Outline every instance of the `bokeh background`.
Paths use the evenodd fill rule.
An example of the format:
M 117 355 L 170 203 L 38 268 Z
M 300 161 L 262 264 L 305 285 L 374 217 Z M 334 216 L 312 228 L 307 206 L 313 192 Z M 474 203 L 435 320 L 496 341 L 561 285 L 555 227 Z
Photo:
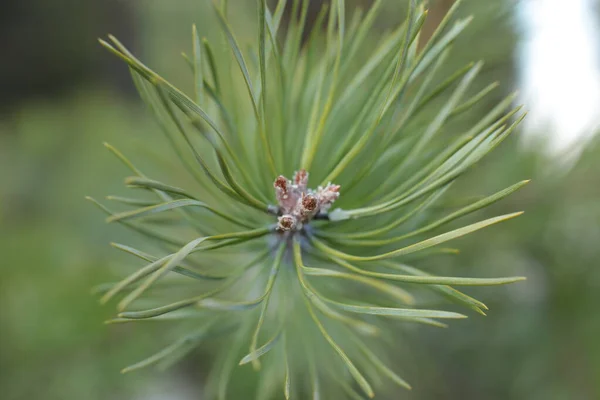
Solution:
M 103 325 L 113 308 L 100 306 L 90 290 L 99 283 L 110 281 L 118 259 L 107 243 L 120 239 L 136 242 L 127 232 L 105 224 L 103 216 L 83 198 L 116 192 L 127 173 L 102 145 L 104 141 L 116 144 L 142 165 L 155 163 L 163 139 L 136 95 L 125 67 L 102 49 L 95 39 L 113 32 L 154 68 L 179 85 L 189 85 L 186 67 L 178 54 L 190 46 L 190 26 L 195 22 L 204 36 L 215 36 L 215 22 L 207 0 L 146 0 L 142 1 L 4 0 L 0 20 L 0 251 L 0 399 L 28 399 L 201 399 L 205 366 L 209 361 L 198 351 L 164 374 L 151 370 L 121 376 L 120 369 L 158 348 L 161 334 L 138 325 Z M 460 240 L 461 255 L 440 261 L 440 270 L 467 276 L 483 269 L 491 275 L 526 275 L 529 280 L 519 285 L 474 291 L 491 309 L 489 315 L 452 323 L 448 331 L 426 328 L 398 343 L 397 367 L 413 386 L 413 392 L 397 392 L 397 399 L 600 399 L 600 207 L 600 146 L 593 140 L 586 143 L 579 160 L 563 164 L 560 156 L 520 146 L 515 136 L 461 181 L 460 186 L 473 192 L 490 193 L 526 177 L 534 180 L 528 187 L 478 216 L 525 209 L 526 216 Z M 515 16 L 518 2 L 506 0 L 466 0 L 460 15 L 475 14 L 475 21 L 455 46 L 447 73 L 470 60 L 486 59 L 480 85 L 497 79 L 503 84 L 488 104 L 518 87 L 518 44 L 523 31 Z M 252 42 L 253 1 L 231 0 L 231 13 L 243 42 Z M 388 1 L 388 10 L 377 24 L 381 30 L 404 17 L 394 1 Z M 432 29 L 452 1 L 434 0 L 428 29 Z M 573 78 L 566 74 L 554 77 L 557 85 Z M 348 5 L 368 5 L 370 1 L 348 0 Z M 235 399 L 249 398 L 242 392 L 234 392 Z M 169 160 L 160 160 L 161 166 L 169 167 Z M 471 114 L 463 123 L 478 117 Z

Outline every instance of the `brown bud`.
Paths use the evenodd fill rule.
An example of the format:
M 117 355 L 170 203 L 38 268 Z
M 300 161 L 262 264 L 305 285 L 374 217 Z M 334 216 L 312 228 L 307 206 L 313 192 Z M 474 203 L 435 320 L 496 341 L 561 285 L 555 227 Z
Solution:
M 288 181 L 285 177 L 280 175 L 280 176 L 277 177 L 274 183 L 274 187 L 277 189 L 279 189 L 284 193 L 282 194 L 286 194 L 288 189 Z
M 331 206 L 334 201 L 337 200 L 340 195 L 339 192 L 340 186 L 329 183 L 326 187 L 319 187 L 317 191 L 317 195 L 321 209 L 321 211 L 326 212 Z
M 310 212 L 314 211 L 317 208 L 318 204 L 317 198 L 313 195 L 309 194 L 310 195 L 303 195 L 302 200 L 302 205 L 304 209 Z
M 296 185 L 303 190 L 306 188 L 308 181 L 308 174 L 306 170 L 304 169 L 299 169 L 301 170 L 295 172 L 294 177 L 294 184 Z
M 278 224 L 277 229 L 281 231 L 290 231 L 294 229 L 295 229 L 296 225 L 297 225 L 295 216 L 290 215 L 284 215 L 278 218 Z

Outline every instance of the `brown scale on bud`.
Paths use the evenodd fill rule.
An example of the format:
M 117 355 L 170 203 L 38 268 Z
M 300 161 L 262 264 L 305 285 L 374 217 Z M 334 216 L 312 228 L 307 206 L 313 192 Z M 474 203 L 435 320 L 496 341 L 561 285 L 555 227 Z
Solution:
M 280 176 L 275 180 L 274 185 L 276 196 L 278 202 L 282 213 L 287 214 L 291 213 L 295 206 L 300 195 L 296 187 L 288 179 L 283 176 Z
M 340 185 L 334 185 L 328 182 L 328 185 L 324 187 L 319 187 L 317 190 L 317 196 L 320 204 L 320 208 L 322 212 L 326 212 L 330 208 L 334 201 L 338 199 L 340 194 L 339 195 Z
M 308 211 L 315 211 L 318 205 L 318 202 L 316 197 L 312 195 L 305 195 L 303 194 L 301 203 L 304 209 Z
M 288 180 L 284 177 L 280 175 L 275 181 L 274 183 L 274 187 L 275 187 L 277 191 L 281 191 L 282 194 L 287 194 L 288 188 Z
M 307 188 L 309 174 L 308 173 L 305 169 L 299 169 L 301 170 L 295 172 L 294 177 L 294 184 L 303 192 L 305 192 Z
M 318 187 L 316 191 L 307 188 L 309 174 L 306 170 L 302 169 L 294 173 L 293 182 L 283 176 L 279 176 L 275 181 L 274 186 L 280 214 L 284 214 L 279 217 L 277 229 L 280 231 L 298 231 L 302 229 L 303 224 L 310 222 L 318 213 L 326 213 L 333 203 L 339 196 L 340 185 L 335 185 L 330 183 L 324 187 Z
M 319 210 L 319 204 L 318 200 L 316 196 L 312 194 L 307 194 L 303 193 L 301 198 L 296 207 L 295 212 L 299 220 L 303 222 L 307 222 L 314 217 Z
M 295 217 L 291 215 L 284 215 L 279 217 L 278 218 L 278 224 L 277 229 L 280 231 L 291 231 L 295 229 L 297 225 L 297 222 Z

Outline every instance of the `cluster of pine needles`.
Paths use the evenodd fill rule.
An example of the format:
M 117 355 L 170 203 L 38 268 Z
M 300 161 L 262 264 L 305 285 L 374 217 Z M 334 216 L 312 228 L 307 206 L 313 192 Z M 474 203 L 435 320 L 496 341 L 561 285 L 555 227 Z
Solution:
M 454 287 L 508 284 L 523 277 L 481 278 L 440 276 L 426 271 L 428 259 L 456 251 L 442 244 L 521 214 L 511 213 L 448 230 L 439 228 L 500 200 L 528 183 L 522 181 L 495 193 L 449 208 L 441 202 L 453 183 L 510 135 L 523 117 L 512 95 L 499 102 L 465 132 L 452 132 L 452 121 L 475 106 L 496 87 L 496 82 L 474 93 L 469 90 L 483 64 L 471 63 L 447 76 L 440 76 L 455 38 L 468 26 L 470 19 L 455 20 L 456 3 L 426 42 L 420 36 L 427 13 L 423 5 L 411 0 L 403 24 L 376 39 L 371 31 L 384 1 L 378 0 L 365 13 L 358 8 L 347 20 L 344 0 L 334 0 L 318 14 L 310 32 L 305 32 L 309 0 L 280 0 L 272 11 L 263 0 L 257 0 L 258 34 L 252 46 L 244 51 L 229 24 L 226 3 L 214 4 L 215 17 L 225 35 L 217 45 L 199 37 L 194 26 L 191 52 L 180 61 L 189 64 L 194 93 L 186 94 L 140 61 L 114 36 L 100 43 L 129 66 L 136 87 L 164 133 L 175 158 L 192 182 L 186 189 L 149 177 L 113 146 L 106 146 L 132 173 L 124 183 L 139 195 L 131 197 L 108 196 L 123 211 L 113 211 L 90 197 L 108 216 L 108 222 L 121 224 L 147 239 L 148 252 L 120 243 L 112 246 L 142 261 L 144 265 L 120 281 L 99 287 L 103 303 L 119 296 L 118 317 L 109 322 L 170 321 L 183 334 L 158 353 L 123 370 L 130 371 L 151 365 L 168 366 L 198 347 L 215 351 L 207 391 L 224 399 L 236 365 L 252 364 L 257 371 L 257 399 L 273 397 L 327 399 L 374 397 L 374 386 L 384 387 L 386 380 L 407 388 L 411 387 L 389 367 L 397 342 L 391 335 L 396 326 L 412 323 L 444 327 L 443 319 L 466 318 L 460 313 L 419 307 L 421 294 L 431 292 L 482 315 L 488 307 Z M 276 186 L 278 181 L 298 196 L 298 208 L 281 206 L 289 197 Z M 299 188 L 304 184 L 284 178 L 306 173 L 313 191 Z M 328 187 L 337 192 L 334 204 L 326 204 L 319 194 Z M 288 210 L 298 220 L 293 229 L 280 223 Z M 282 17 L 287 7 L 291 9 L 290 24 L 283 30 Z M 432 115 L 424 124 L 421 115 Z

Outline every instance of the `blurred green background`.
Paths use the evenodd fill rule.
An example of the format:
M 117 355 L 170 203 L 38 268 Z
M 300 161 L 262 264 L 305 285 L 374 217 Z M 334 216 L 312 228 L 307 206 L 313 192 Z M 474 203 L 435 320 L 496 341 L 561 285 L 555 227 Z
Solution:
M 127 232 L 105 224 L 102 215 L 84 199 L 85 194 L 98 197 L 115 192 L 128 172 L 103 148 L 103 140 L 115 144 L 141 164 L 154 156 L 152 146 L 163 146 L 162 137 L 135 94 L 125 67 L 102 50 L 95 39 L 112 32 L 176 84 L 190 85 L 178 53 L 190 46 L 190 26 L 195 21 L 204 35 L 214 36 L 213 15 L 205 0 L 84 1 L 54 0 L 7 1 L 0 17 L 0 42 L 4 52 L 0 70 L 0 375 L 0 399 L 202 399 L 203 357 L 197 353 L 165 374 L 150 370 L 121 376 L 120 369 L 157 349 L 161 333 L 135 325 L 105 326 L 102 322 L 112 315 L 112 309 L 100 306 L 90 292 L 93 286 L 110 280 L 121 259 L 107 244 L 120 238 L 135 241 Z M 459 183 L 473 193 L 490 193 L 524 178 L 534 178 L 530 186 L 477 216 L 525 209 L 524 217 L 460 240 L 461 255 L 441 260 L 439 269 L 456 275 L 475 275 L 484 268 L 488 276 L 525 275 L 529 279 L 524 284 L 467 292 L 477 294 L 491 309 L 487 318 L 476 316 L 452 324 L 447 331 L 421 327 L 417 334 L 398 344 L 398 368 L 414 388 L 412 392 L 398 392 L 393 399 L 600 399 L 600 268 L 600 145 L 591 144 L 575 167 L 567 173 L 557 171 L 555 162 L 534 153 L 521 152 L 514 138 Z M 467 34 L 458 41 L 447 74 L 465 62 L 482 58 L 487 61 L 480 81 L 501 80 L 502 88 L 490 102 L 515 88 L 513 53 L 516 37 L 512 14 L 514 2 L 501 0 L 466 1 L 461 13 L 477 16 Z M 230 10 L 246 43 L 252 42 L 253 2 L 238 0 Z M 390 9 L 378 24 L 382 30 L 396 18 L 394 1 L 388 1 Z M 447 2 L 439 0 L 432 3 L 441 14 Z M 349 5 L 369 1 L 348 1 Z

